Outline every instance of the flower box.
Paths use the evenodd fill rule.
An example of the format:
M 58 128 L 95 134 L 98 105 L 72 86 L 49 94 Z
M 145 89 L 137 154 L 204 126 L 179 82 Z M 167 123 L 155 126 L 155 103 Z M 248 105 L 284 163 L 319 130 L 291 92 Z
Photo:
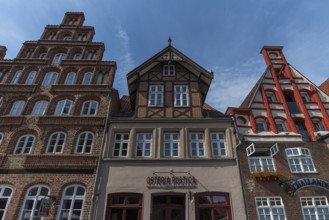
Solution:
M 280 171 L 270 171 L 267 169 L 266 169 L 262 171 L 256 171 L 251 174 L 252 179 L 258 181 L 277 181 L 281 175 Z

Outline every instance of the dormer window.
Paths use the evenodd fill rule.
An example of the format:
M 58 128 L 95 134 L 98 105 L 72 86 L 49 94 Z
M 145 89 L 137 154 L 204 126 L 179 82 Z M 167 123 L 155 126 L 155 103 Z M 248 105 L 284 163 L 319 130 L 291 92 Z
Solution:
M 280 119 L 276 120 L 275 121 L 275 122 L 278 132 L 286 132 L 287 130 L 285 123 L 283 120 L 278 120 Z
M 268 130 L 267 127 L 266 121 L 263 119 L 257 119 L 256 122 L 256 124 L 258 132 L 266 131 Z
M 173 65 L 164 65 L 163 68 L 163 76 L 175 76 L 175 66 Z

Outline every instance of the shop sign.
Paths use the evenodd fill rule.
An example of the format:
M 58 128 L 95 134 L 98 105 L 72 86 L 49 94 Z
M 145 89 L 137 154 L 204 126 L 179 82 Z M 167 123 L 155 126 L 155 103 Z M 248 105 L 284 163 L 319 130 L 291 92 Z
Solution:
M 194 176 L 188 175 L 190 176 L 178 176 L 172 175 L 168 176 L 164 176 L 152 175 L 154 176 L 149 176 L 146 178 L 147 186 L 150 188 L 196 188 L 198 183 L 197 184 L 197 180 Z
M 291 185 L 291 186 L 294 192 L 295 192 L 300 189 L 306 187 L 318 187 L 323 188 L 329 191 L 329 182 L 325 181 L 321 179 L 315 178 L 304 178 L 294 181 Z

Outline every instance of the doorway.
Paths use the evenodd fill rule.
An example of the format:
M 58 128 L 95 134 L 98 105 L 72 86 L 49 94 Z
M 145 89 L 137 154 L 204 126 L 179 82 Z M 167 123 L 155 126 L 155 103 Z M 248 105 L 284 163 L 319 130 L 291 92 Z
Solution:
M 152 215 L 152 219 L 155 220 L 184 220 L 185 218 L 185 195 L 160 195 L 158 196 L 154 196 L 153 198 Z

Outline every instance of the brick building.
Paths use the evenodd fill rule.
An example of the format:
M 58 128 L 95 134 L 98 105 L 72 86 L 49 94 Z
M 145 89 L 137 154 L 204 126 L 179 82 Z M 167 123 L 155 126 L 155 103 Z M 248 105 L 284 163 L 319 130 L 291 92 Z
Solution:
M 4 60 L 6 48 L 1 46 L 0 53 L 0 172 L 0 219 L 42 219 L 38 215 L 46 214 L 48 208 L 40 209 L 40 203 L 54 202 L 46 219 L 89 219 L 89 215 L 94 187 L 95 175 L 104 137 L 104 127 L 109 109 L 110 94 L 117 63 L 109 61 L 101 61 L 105 49 L 104 44 L 91 41 L 95 33 L 93 27 L 83 26 L 84 13 L 65 13 L 63 21 L 60 25 L 47 25 L 40 39 L 36 41 L 26 41 L 14 60 Z
M 164 219 L 188 220 L 219 219 L 244 219 L 244 210 L 238 170 L 234 150 L 236 143 L 232 118 L 206 105 L 205 101 L 213 75 L 172 46 L 169 39 L 169 45 L 161 51 L 127 74 L 129 96 L 123 96 L 120 103 L 113 102 L 113 106 L 121 105 L 117 112 L 109 118 L 109 134 L 100 169 L 99 182 L 95 199 L 96 205 L 93 218 L 98 219 L 132 219 L 136 220 L 147 219 L 159 220 Z
M 283 47 L 271 46 L 265 46 L 261 51 L 267 64 L 267 68 L 256 84 L 238 108 L 228 108 L 226 114 L 234 116 L 237 133 L 241 141 L 237 147 L 237 152 L 248 219 L 317 219 L 329 219 L 329 205 L 328 201 L 329 191 L 329 174 L 327 170 L 329 155 L 329 149 L 327 145 L 329 129 L 329 96 L 319 89 L 295 68 L 287 62 L 282 51 Z

